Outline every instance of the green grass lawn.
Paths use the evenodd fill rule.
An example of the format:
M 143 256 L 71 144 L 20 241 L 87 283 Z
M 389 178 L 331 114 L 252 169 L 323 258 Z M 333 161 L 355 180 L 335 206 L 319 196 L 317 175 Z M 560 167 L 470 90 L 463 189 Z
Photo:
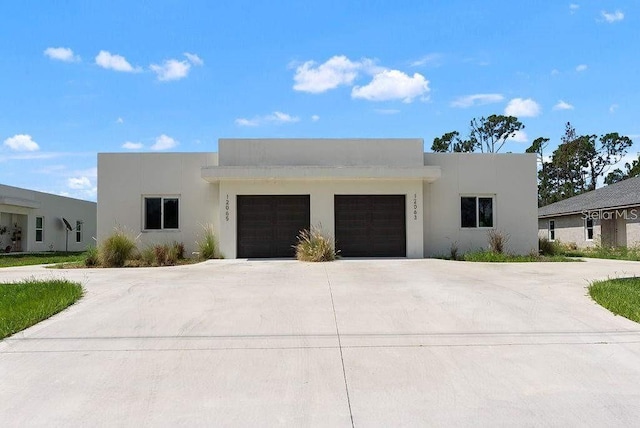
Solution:
M 84 252 L 71 252 L 67 253 L 61 252 L 50 252 L 46 253 L 22 254 L 0 254 L 0 268 L 6 267 L 21 266 L 44 264 L 63 263 L 79 262 L 84 260 Z
M 492 252 L 490 251 L 477 251 L 473 252 L 467 253 L 462 256 L 462 260 L 473 262 L 573 262 L 580 261 L 582 260 L 567 257 L 560 255 L 547 256 L 537 255 L 516 255 Z
M 637 248 L 630 248 L 622 247 L 616 248 L 597 247 L 590 249 L 564 250 L 562 253 L 567 256 L 580 257 L 585 257 L 620 260 L 636 261 L 640 261 L 640 250 Z
M 593 282 L 589 288 L 589 293 L 594 300 L 602 306 L 614 313 L 640 323 L 640 278 L 635 277 L 631 278 L 619 278 Z
M 16 283 L 0 284 L 0 340 L 27 328 L 63 310 L 78 300 L 83 294 L 83 290 L 80 284 L 64 280 L 38 280 L 31 279 Z

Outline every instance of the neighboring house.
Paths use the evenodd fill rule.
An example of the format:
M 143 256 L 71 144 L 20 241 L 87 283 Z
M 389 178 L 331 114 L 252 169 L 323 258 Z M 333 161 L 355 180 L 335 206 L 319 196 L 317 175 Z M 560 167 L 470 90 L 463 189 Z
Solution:
M 522 255 L 537 249 L 536 218 L 536 157 L 527 154 L 423 153 L 423 139 L 220 139 L 218 153 L 102 153 L 98 155 L 98 241 L 103 241 L 117 226 L 126 229 L 144 245 L 176 241 L 184 243 L 189 253 L 197 250 L 196 242 L 202 234 L 204 224 L 213 224 L 222 254 L 228 258 L 291 257 L 299 230 L 315 225 L 336 239 L 336 246 L 343 257 L 401 257 L 416 258 L 449 254 L 453 245 L 463 252 L 487 247 L 487 231 L 497 229 L 509 235 L 508 250 Z
M 96 227 L 96 203 L 92 202 L 4 185 L 0 185 L 0 231 L 5 232 L 0 235 L 0 252 L 19 252 L 64 251 L 68 247 L 68 251 L 83 251 L 90 245 L 95 245 Z M 63 218 L 67 220 L 72 230 L 67 232 Z
M 609 246 L 640 246 L 640 177 L 629 179 L 591 191 L 539 208 L 538 213 L 538 226 L 540 236 L 545 237 L 552 241 L 560 241 L 564 243 L 574 243 L 579 247 L 588 247 L 596 245 Z

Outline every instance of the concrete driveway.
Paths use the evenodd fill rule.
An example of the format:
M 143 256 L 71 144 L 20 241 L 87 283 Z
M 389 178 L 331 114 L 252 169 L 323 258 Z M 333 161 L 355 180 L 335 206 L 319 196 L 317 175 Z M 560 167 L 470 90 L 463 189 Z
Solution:
M 324 264 L 309 264 L 292 261 L 252 261 L 228 260 L 179 267 L 148 269 L 49 270 L 38 267 L 0 269 L 0 283 L 27 277 L 64 277 L 82 282 L 88 293 L 78 304 L 40 324 L 0 342 L 0 419 L 2 426 L 303 426 L 358 427 L 482 425 L 633 426 L 640 420 L 640 325 L 613 315 L 590 300 L 585 289 L 591 279 L 640 274 L 640 263 L 598 260 L 581 263 L 482 264 L 428 260 L 346 260 Z

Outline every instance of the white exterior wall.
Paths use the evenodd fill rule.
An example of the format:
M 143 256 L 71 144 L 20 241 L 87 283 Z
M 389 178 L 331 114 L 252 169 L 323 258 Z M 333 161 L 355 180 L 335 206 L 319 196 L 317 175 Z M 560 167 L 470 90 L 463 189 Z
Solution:
M 220 183 L 220 217 L 222 221 L 220 232 L 220 248 L 226 258 L 236 258 L 237 250 L 236 246 L 237 240 L 237 211 L 236 207 L 237 195 L 310 195 L 310 222 L 312 226 L 321 226 L 323 231 L 334 238 L 335 229 L 334 214 L 334 195 L 398 194 L 405 195 L 406 207 L 406 227 L 407 241 L 406 250 L 408 258 L 423 258 L 422 228 L 423 222 L 422 201 L 422 181 L 413 180 L 409 181 L 323 180 L 319 181 L 229 181 Z M 414 195 L 418 209 L 414 217 Z M 229 203 L 229 211 L 227 217 L 226 206 L 227 199 Z
M 219 139 L 219 165 L 224 166 L 311 166 L 361 166 L 366 165 L 412 167 L 423 166 L 422 157 L 424 143 L 422 139 Z
M 98 159 L 98 242 L 102 241 L 113 232 L 115 227 L 120 227 L 134 237 L 138 236 L 138 246 L 140 250 L 148 245 L 176 242 L 183 242 L 187 256 L 197 249 L 196 241 L 202 237 L 203 226 L 212 223 L 215 231 L 220 230 L 218 211 L 218 185 L 208 183 L 201 178 L 201 167 L 217 165 L 217 153 L 100 153 Z M 179 198 L 179 230 L 143 231 L 143 200 L 144 196 L 171 196 Z
M 220 153 L 142 153 L 98 154 L 98 239 L 103 240 L 118 225 L 138 236 L 143 245 L 176 241 L 184 243 L 188 252 L 195 251 L 195 242 L 201 234 L 201 224 L 212 223 L 217 233 L 221 251 L 226 258 L 235 258 L 237 253 L 237 215 L 236 204 L 238 195 L 310 195 L 311 226 L 320 226 L 330 235 L 334 235 L 334 195 L 391 194 L 406 195 L 406 240 L 407 257 L 414 258 L 448 254 L 453 241 L 464 252 L 487 247 L 487 229 L 464 229 L 460 227 L 460 196 L 494 196 L 494 227 L 511 235 L 507 248 L 512 253 L 525 254 L 537 249 L 537 196 L 535 155 L 442 153 L 424 155 L 422 139 L 312 140 L 221 140 L 219 144 Z M 180 198 L 180 229 L 176 231 L 143 231 L 143 196 L 176 196 Z
M 74 230 L 68 233 L 68 251 L 84 251 L 89 245 L 95 245 L 96 229 L 96 203 L 67 197 L 8 186 L 0 185 L 0 198 L 6 198 L 10 203 L 0 203 L 0 226 L 7 226 L 10 232 L 16 222 L 22 230 L 21 250 L 26 252 L 43 251 L 65 251 L 66 229 L 61 218 L 66 218 Z M 44 223 L 44 234 L 42 242 L 36 242 L 36 217 L 43 217 Z M 83 221 L 81 242 L 76 242 L 76 221 Z M 0 236 L 2 251 L 10 242 L 10 233 Z M 24 201 L 24 206 L 16 205 L 22 203 L 19 201 Z
M 488 248 L 487 228 L 461 228 L 460 196 L 494 196 L 494 228 L 509 235 L 506 251 L 515 254 L 526 254 L 537 250 L 537 202 L 536 157 L 532 154 L 435 153 L 424 154 L 425 165 L 440 165 L 442 178 L 424 186 L 424 211 L 426 215 L 424 232 L 425 256 L 449 255 L 452 244 L 456 245 L 461 253 Z

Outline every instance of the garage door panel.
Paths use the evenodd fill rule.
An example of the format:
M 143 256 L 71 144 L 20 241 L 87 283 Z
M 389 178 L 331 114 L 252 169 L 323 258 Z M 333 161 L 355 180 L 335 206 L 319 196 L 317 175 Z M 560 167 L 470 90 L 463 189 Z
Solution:
M 238 212 L 237 225 L 237 239 L 238 257 L 258 258 L 281 257 L 291 257 L 295 255 L 294 245 L 296 244 L 299 231 L 310 227 L 310 199 L 309 195 L 237 195 Z
M 342 255 L 346 257 L 393 257 L 406 257 L 406 208 L 404 195 L 334 195 L 336 244 Z

